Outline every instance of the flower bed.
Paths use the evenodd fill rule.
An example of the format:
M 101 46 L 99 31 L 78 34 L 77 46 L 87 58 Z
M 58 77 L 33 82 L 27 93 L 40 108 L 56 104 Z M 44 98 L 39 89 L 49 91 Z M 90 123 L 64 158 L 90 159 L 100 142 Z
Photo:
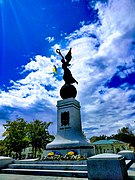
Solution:
M 49 152 L 47 156 L 42 158 L 42 160 L 50 160 L 48 161 L 52 160 L 50 161 L 58 160 L 56 161 L 65 160 L 78 160 L 78 161 L 82 160 L 86 160 L 86 157 L 82 156 L 78 154 L 76 154 L 78 153 L 74 151 L 70 151 L 64 156 L 62 156 L 60 152 L 56 151 L 51 151 L 53 152 Z

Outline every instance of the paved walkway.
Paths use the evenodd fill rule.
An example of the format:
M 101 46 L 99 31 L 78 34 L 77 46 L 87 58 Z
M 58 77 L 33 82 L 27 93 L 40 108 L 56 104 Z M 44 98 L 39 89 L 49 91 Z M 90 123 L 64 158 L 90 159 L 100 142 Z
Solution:
M 39 176 L 25 175 L 21 175 L 7 174 L 0 174 L 0 180 L 87 180 L 87 178 L 82 178 L 68 177 L 60 177 L 46 176 Z

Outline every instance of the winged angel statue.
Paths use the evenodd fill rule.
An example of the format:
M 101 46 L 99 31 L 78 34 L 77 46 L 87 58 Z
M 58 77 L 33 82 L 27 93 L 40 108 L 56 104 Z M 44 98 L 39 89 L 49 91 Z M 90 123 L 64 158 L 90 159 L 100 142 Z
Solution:
M 57 49 L 56 52 L 62 57 L 61 61 L 62 63 L 62 67 L 64 71 L 63 79 L 65 82 L 65 84 L 70 84 L 77 83 L 78 85 L 78 83 L 74 78 L 71 73 L 71 72 L 68 68 L 71 64 L 68 63 L 70 62 L 72 57 L 71 54 L 71 49 L 73 48 L 70 48 L 70 49 L 66 56 L 65 55 L 65 59 L 64 57 L 61 53 L 60 49 Z

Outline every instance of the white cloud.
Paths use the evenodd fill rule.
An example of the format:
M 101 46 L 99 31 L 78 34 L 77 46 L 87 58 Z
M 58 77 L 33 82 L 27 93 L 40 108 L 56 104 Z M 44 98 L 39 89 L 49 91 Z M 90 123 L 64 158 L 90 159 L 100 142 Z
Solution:
M 29 71 L 30 73 L 23 79 L 19 80 L 15 82 L 11 81 L 13 84 L 8 91 L 9 92 L 2 91 L 0 95 L 1 96 L 0 103 L 1 106 L 6 106 L 22 108 L 28 107 L 32 104 L 36 103 L 38 99 L 39 100 L 44 101 L 46 100 L 52 103 L 53 105 L 56 104 L 56 100 L 57 100 L 59 95 L 58 91 L 59 87 L 61 84 L 61 82 L 57 80 L 53 73 L 52 69 L 54 64 L 57 66 L 59 64 L 59 60 L 57 60 L 52 56 L 49 58 L 44 57 L 37 55 L 34 60 L 31 60 L 24 68 L 26 69 L 23 71 Z M 49 86 L 50 90 L 51 91 L 47 90 L 47 86 Z M 37 71 L 32 71 L 35 70 Z
M 50 43 L 54 41 L 55 40 L 54 37 L 48 37 L 44 39 L 46 40 Z
M 129 116 L 134 113 L 134 104 L 128 101 L 128 97 L 132 94 L 135 94 L 134 90 L 126 90 L 113 88 L 109 89 L 105 88 L 106 93 L 103 95 L 99 94 L 99 91 L 104 88 L 103 86 L 105 82 L 111 78 L 115 74 L 117 70 L 117 66 L 126 64 L 133 66 L 131 60 L 133 56 L 133 52 L 131 46 L 134 39 L 133 31 L 135 30 L 135 21 L 133 17 L 135 16 L 135 8 L 134 1 L 111 1 L 110 6 L 99 4 L 95 7 L 99 9 L 99 17 L 102 25 L 95 24 L 86 25 L 72 33 L 67 38 L 69 41 L 69 47 L 73 47 L 73 54 L 72 69 L 76 78 L 79 79 L 78 92 L 79 96 L 78 97 L 82 105 L 83 128 L 91 127 L 91 131 L 85 131 L 88 136 L 103 134 L 111 134 L 114 132 L 116 133 L 117 129 L 124 126 L 128 122 L 132 124 L 134 121 L 134 117 Z M 127 73 L 131 73 L 131 69 L 133 73 L 135 69 L 131 67 Z M 98 49 L 94 48 L 97 43 L 101 44 Z M 128 17 L 129 12 L 130 14 Z
M 12 86 L 8 89 L 8 93 L 7 91 L 1 91 L 0 96 L 0 107 L 4 107 L 0 110 L 0 119 L 3 120 L 9 120 L 7 119 L 13 120 L 17 118 L 18 117 L 22 117 L 26 119 L 27 121 L 35 119 L 38 119 L 46 121 L 53 121 L 54 123 L 51 131 L 54 132 L 56 131 L 55 125 L 56 127 L 56 104 L 59 97 L 59 87 L 61 87 L 61 81 L 57 80 L 57 79 L 53 73 L 52 69 L 54 64 L 58 66 L 60 62 L 53 56 L 49 57 L 51 58 L 43 57 L 38 55 L 25 66 L 24 67 L 24 72 L 27 71 L 30 73 L 23 79 L 21 79 L 15 82 L 11 80 Z M 0 134 L 3 132 L 3 127 L 2 130 Z

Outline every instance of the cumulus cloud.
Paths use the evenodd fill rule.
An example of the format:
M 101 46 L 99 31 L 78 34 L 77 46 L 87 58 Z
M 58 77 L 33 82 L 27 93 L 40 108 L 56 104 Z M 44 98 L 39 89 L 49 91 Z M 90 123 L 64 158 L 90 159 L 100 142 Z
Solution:
M 21 106 L 23 107 L 28 106 L 32 103 L 33 103 L 38 99 L 50 99 L 50 101 L 52 97 L 51 96 L 54 98 L 58 96 L 57 89 L 59 82 L 54 75 L 53 71 L 52 71 L 54 63 L 54 60 L 56 65 L 59 64 L 59 61 L 55 60 L 55 57 L 51 56 L 50 58 L 43 57 L 39 55 L 37 55 L 34 60 L 32 60 L 25 66 L 24 67 L 24 72 L 29 70 L 29 74 L 23 79 L 21 79 L 17 81 L 16 82 L 12 81 L 11 82 L 13 85 L 9 88 L 8 93 L 3 91 L 2 93 L 1 91 L 1 99 L 0 104 L 3 105 L 3 103 L 7 105 L 14 106 Z M 50 86 L 50 89 L 53 89 L 53 91 L 48 91 L 47 88 L 44 87 Z M 20 102 L 20 101 L 22 101 L 21 105 Z
M 83 23 L 81 28 L 66 36 L 65 41 L 67 45 L 66 48 L 61 45 L 56 44 L 52 47 L 53 53 L 59 47 L 65 56 L 71 46 L 72 48 L 72 53 L 73 57 L 71 63 L 71 71 L 76 80 L 80 82 L 76 86 L 78 90 L 77 99 L 81 102 L 82 124 L 83 128 L 88 138 L 94 135 L 98 135 L 103 134 L 110 135 L 117 132 L 118 129 L 126 125 L 134 130 L 132 125 L 134 121 L 135 110 L 133 98 L 135 93 L 133 84 L 129 89 L 128 82 L 121 84 L 117 87 L 112 87 L 106 84 L 108 82 L 112 83 L 112 79 L 116 74 L 121 78 L 127 77 L 130 74 L 134 73 L 134 61 L 133 61 L 135 46 L 133 42 L 135 42 L 134 34 L 135 30 L 135 0 L 119 0 L 121 1 L 112 0 L 107 3 L 102 3 L 99 1 L 95 5 L 95 9 L 97 9 L 99 21 L 93 24 L 85 25 Z M 15 82 L 11 80 L 12 86 L 6 91 L 1 91 L 0 96 L 0 106 L 3 107 L 4 111 L 2 118 L 16 117 L 18 115 L 22 116 L 28 119 L 33 118 L 38 118 L 51 120 L 55 123 L 52 132 L 56 127 L 56 104 L 59 99 L 59 89 L 63 83 L 60 57 L 55 54 L 50 57 L 47 57 L 38 55 L 27 64 L 23 66 L 23 73 L 28 72 L 26 77 Z M 59 70 L 58 74 L 54 75 L 52 70 L 54 64 Z M 53 38 L 49 37 L 45 39 L 51 42 Z M 125 71 L 120 71 L 120 67 L 124 67 Z M 7 116 L 4 115 L 7 111 Z M 123 77 L 122 73 L 125 73 Z
M 57 101 L 59 97 L 59 88 L 61 85 L 61 81 L 58 80 L 55 76 L 52 70 L 54 63 L 57 67 L 59 64 L 59 60 L 57 60 L 53 55 L 49 58 L 38 55 L 27 64 L 22 68 L 24 68 L 23 72 L 26 72 L 25 71 L 29 72 L 27 76 L 23 79 L 21 79 L 15 82 L 13 81 L 9 82 L 13 85 L 9 87 L 8 91 L 1 91 L 0 96 L 0 119 L 3 120 L 9 120 L 9 119 L 13 120 L 19 116 L 25 118 L 26 120 L 39 119 L 47 121 L 53 121 L 55 126 L 56 116 L 56 108 L 55 108 Z
M 103 134 L 111 134 L 117 131 L 118 128 L 122 127 L 128 123 L 131 124 L 134 122 L 134 104 L 129 101 L 129 96 L 135 94 L 133 86 L 132 89 L 124 88 L 113 88 L 105 87 L 106 82 L 112 78 L 117 71 L 119 66 L 125 67 L 125 76 L 135 72 L 133 59 L 134 55 L 133 49 L 135 48 L 134 43 L 135 21 L 133 17 L 135 16 L 135 6 L 134 1 L 120 1 L 118 2 L 114 0 L 107 4 L 97 3 L 95 7 L 98 11 L 100 23 L 86 25 L 77 30 L 69 35 L 67 38 L 69 41 L 69 47 L 73 47 L 74 61 L 72 68 L 75 75 L 79 80 L 79 84 L 78 89 L 79 99 L 82 105 L 83 125 L 85 132 L 88 136 Z M 128 81 L 127 84 L 122 85 L 128 87 Z M 102 89 L 103 94 L 99 93 Z M 87 129 L 88 125 L 90 127 L 88 131 Z M 120 75 L 122 77 L 122 71 Z

